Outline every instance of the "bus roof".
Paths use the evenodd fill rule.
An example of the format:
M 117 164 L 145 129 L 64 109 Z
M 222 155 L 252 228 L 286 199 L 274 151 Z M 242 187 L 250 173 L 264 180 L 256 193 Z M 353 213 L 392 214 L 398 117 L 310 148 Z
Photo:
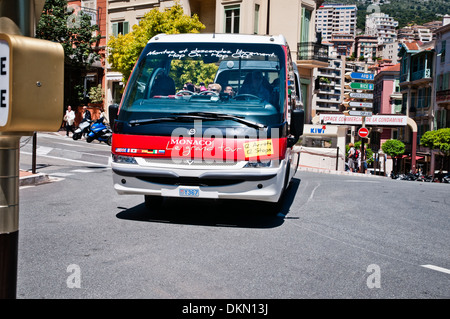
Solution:
M 240 43 L 267 44 L 272 44 L 287 45 L 287 41 L 283 35 L 258 35 L 236 34 L 207 33 L 206 33 L 186 33 L 182 34 L 159 34 L 151 38 L 147 43 L 161 43 L 184 42 L 190 43 L 194 42 L 213 43 Z

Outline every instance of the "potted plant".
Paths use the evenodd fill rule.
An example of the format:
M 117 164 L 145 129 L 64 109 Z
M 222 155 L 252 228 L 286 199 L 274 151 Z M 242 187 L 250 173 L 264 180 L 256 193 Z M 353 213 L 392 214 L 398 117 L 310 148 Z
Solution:
M 91 102 L 92 103 L 89 103 L 90 106 L 94 106 L 101 107 L 103 103 L 103 98 L 104 98 L 103 94 L 102 85 L 100 84 L 99 83 L 97 87 L 91 87 L 89 91 L 89 98 Z

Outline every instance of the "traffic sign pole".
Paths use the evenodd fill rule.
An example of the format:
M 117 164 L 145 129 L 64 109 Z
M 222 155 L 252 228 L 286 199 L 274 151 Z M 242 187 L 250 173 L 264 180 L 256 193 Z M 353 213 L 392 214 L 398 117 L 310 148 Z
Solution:
M 2 88 L 1 97 L 2 101 L 0 117 L 0 159 L 0 263 L 0 299 L 15 299 L 17 287 L 18 246 L 19 232 L 19 169 L 20 139 L 22 135 L 30 133 L 36 130 L 16 131 L 5 129 L 11 121 L 13 112 L 13 103 L 17 108 L 16 102 L 9 98 L 13 82 L 10 76 L 12 72 L 10 65 L 11 57 L 4 55 L 1 64 L 0 81 Z M 0 17 L 4 18 L 4 23 L 0 24 L 0 34 L 13 34 L 26 37 L 33 37 L 36 23 L 44 6 L 45 0 L 18 0 L 16 1 L 3 1 L 0 12 Z M 7 42 L 2 38 L 1 42 L 4 49 Z M 22 85 L 21 82 L 15 85 Z

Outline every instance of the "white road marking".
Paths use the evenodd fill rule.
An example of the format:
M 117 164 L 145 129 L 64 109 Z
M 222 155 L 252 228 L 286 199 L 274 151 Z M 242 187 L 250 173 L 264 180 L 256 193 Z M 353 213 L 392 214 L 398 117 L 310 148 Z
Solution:
M 78 163 L 88 165 L 95 166 L 110 167 L 110 162 L 108 159 L 108 164 L 104 164 L 91 162 L 79 160 L 70 159 L 59 157 L 47 155 L 38 155 L 42 157 L 54 159 L 61 160 Z M 21 151 L 21 154 L 30 155 L 33 153 Z
M 36 152 L 37 155 L 45 155 L 49 153 L 49 152 L 53 150 L 54 149 L 50 147 L 40 146 L 41 147 L 37 147 Z
M 313 198 L 314 194 L 316 190 L 320 185 L 320 182 L 313 190 L 310 195 L 307 201 L 307 203 L 311 201 Z
M 448 274 L 450 274 L 450 269 L 447 269 L 445 268 L 432 265 L 421 265 L 422 267 L 430 269 L 441 272 Z
M 48 174 L 51 176 L 64 177 L 75 175 L 71 173 L 57 172 L 52 172 Z
M 76 170 L 71 170 L 71 172 L 78 173 L 91 173 L 96 172 L 95 170 L 83 169 L 74 169 Z

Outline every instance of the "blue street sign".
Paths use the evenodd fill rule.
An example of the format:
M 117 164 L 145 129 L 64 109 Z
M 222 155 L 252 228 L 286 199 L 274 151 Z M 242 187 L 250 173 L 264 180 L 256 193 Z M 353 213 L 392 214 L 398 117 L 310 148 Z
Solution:
M 352 72 L 350 75 L 352 79 L 365 80 L 374 80 L 374 74 L 370 73 L 364 73 Z

